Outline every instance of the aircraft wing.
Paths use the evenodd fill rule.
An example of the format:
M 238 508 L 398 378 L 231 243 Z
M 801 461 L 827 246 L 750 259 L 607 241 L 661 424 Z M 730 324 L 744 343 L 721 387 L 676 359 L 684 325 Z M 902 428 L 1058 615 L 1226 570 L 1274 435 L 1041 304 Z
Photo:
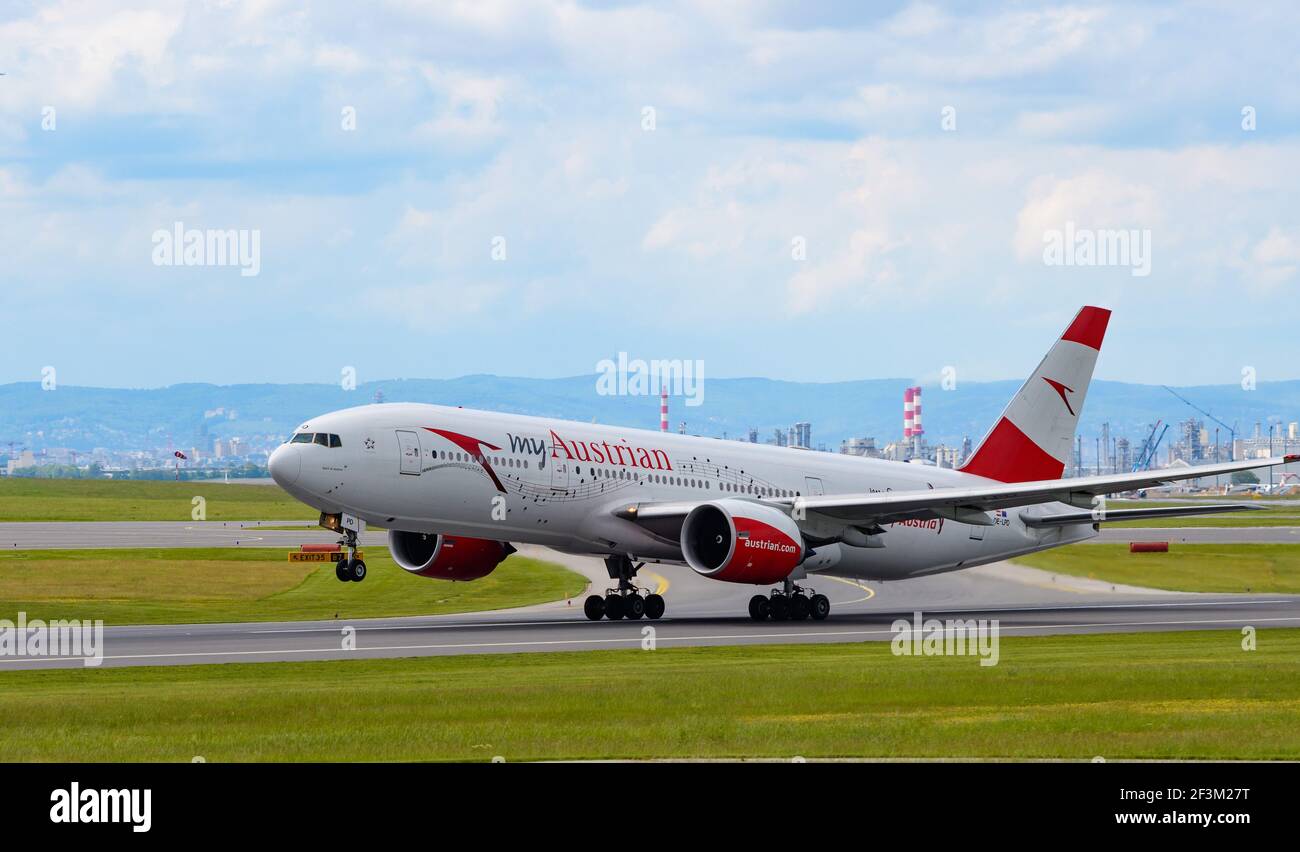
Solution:
M 830 495 L 816 495 L 760 501 L 839 520 L 856 525 L 885 523 L 914 518 L 944 518 L 970 524 L 987 525 L 992 523 L 985 513 L 989 511 L 1061 501 L 1082 509 L 1095 509 L 1094 500 L 1100 495 L 1153 487 L 1173 482 L 1229 474 L 1239 471 L 1282 465 L 1300 461 L 1300 454 L 1193 467 L 1143 471 L 1133 473 L 1011 483 L 990 482 L 968 487 Z M 638 521 L 683 517 L 701 501 L 676 501 L 653 504 L 633 504 L 618 510 L 619 516 Z M 1108 511 L 1107 516 L 1114 520 L 1114 513 Z
M 1277 458 L 1232 462 L 1194 467 L 1144 471 L 1132 473 L 1013 483 L 994 483 L 958 488 L 842 495 L 808 496 L 778 502 L 792 505 L 799 501 L 805 510 L 844 520 L 879 523 L 911 517 L 943 517 L 969 523 L 980 523 L 973 517 L 986 511 L 1053 502 L 1063 502 L 1081 508 L 1094 508 L 1094 498 L 1100 495 L 1154 487 L 1177 481 L 1203 478 L 1300 461 L 1300 454 Z
M 1245 504 L 1207 504 L 1166 507 L 1118 509 L 1106 507 L 1104 511 L 1096 509 L 1088 511 L 1042 515 L 1021 514 L 1021 518 L 1028 527 L 1050 527 L 1089 523 L 1111 523 L 1115 522 L 1193 516 L 1232 512 L 1261 510 L 1265 507 Z

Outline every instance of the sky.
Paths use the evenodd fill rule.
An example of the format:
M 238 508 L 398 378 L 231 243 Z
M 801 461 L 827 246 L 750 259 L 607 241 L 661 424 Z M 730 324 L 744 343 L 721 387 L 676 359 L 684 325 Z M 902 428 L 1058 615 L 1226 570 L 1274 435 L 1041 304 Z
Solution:
M 1114 309 L 1099 378 L 1185 385 L 1300 378 L 1300 204 L 1300 52 L 1294 47 L 1300 12 L 1290 3 L 973 4 L 781 2 L 549 3 L 478 0 L 432 3 L 70 2 L 0 4 L 0 382 L 39 381 L 50 366 L 62 384 L 147 388 L 185 382 L 335 382 L 349 366 L 360 380 L 481 374 L 552 377 L 590 373 L 607 357 L 703 361 L 706 375 L 826 381 L 882 377 L 985 380 L 1026 376 L 1082 303 Z M 184 230 L 243 233 L 252 264 L 167 261 L 177 223 Z M 1066 234 L 1073 240 L 1126 237 L 1129 256 L 1049 255 L 1048 244 Z

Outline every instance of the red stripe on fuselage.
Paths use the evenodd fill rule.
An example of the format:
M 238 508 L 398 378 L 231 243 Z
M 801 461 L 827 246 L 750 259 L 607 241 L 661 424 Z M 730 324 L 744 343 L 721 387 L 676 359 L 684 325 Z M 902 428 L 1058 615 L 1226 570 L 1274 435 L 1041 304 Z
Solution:
M 1003 482 L 1025 482 L 1060 478 L 1065 465 L 1041 448 L 1004 416 L 974 455 L 960 470 L 964 472 Z
M 498 490 L 504 493 L 506 490 L 490 465 L 482 450 L 483 446 L 493 451 L 499 451 L 500 447 L 472 437 L 451 431 L 429 427 L 425 427 L 426 430 L 443 437 L 450 441 L 469 455 L 482 466 Z

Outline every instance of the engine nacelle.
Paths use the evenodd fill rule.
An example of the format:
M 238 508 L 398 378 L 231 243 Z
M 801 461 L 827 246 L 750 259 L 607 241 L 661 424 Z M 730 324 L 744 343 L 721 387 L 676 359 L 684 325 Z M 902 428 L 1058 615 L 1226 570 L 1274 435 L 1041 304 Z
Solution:
M 390 530 L 388 536 L 390 553 L 399 567 L 418 576 L 449 580 L 467 581 L 487 576 L 508 556 L 516 550 L 509 543 L 491 540 Z
M 742 500 L 724 499 L 699 505 L 688 514 L 681 528 L 681 549 L 686 562 L 699 574 L 720 581 L 756 584 L 770 584 L 783 581 L 805 558 L 802 536 L 796 523 L 778 509 Z

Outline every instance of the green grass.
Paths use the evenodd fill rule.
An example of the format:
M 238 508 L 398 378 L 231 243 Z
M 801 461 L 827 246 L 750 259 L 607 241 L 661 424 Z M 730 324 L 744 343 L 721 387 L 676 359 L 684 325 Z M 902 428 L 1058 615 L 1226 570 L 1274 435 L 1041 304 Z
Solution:
M 364 552 L 370 575 L 362 583 L 340 583 L 331 563 L 288 563 L 286 551 L 264 548 L 219 548 L 215 549 L 137 549 L 0 552 L 0 613 L 12 619 L 19 610 L 40 618 L 101 619 L 108 625 L 354 618 L 489 610 L 546 602 L 580 594 L 587 580 L 556 564 L 513 555 L 488 577 L 469 582 L 451 582 L 413 576 L 396 567 L 385 548 L 372 548 Z
M 316 520 L 319 514 L 273 485 L 228 484 L 202 481 L 179 482 L 93 480 L 44 480 L 4 477 L 0 482 L 0 521 L 195 521 L 193 498 L 202 496 L 206 502 L 206 521 L 277 520 Z
M 738 758 L 745 757 L 1040 758 L 1299 759 L 1300 744 L 1300 630 L 1262 630 L 1256 651 L 1243 651 L 1237 631 L 1003 638 L 999 666 L 983 668 L 973 658 L 893 657 L 888 643 L 639 650 L 319 662 L 28 671 L 0 673 L 0 761 L 124 761 L 385 760 L 517 761 L 578 758 Z
M 1300 593 L 1300 544 L 1187 544 L 1171 542 L 1169 553 L 1129 553 L 1127 544 L 1078 544 L 1015 558 L 1014 562 L 1048 571 L 1124 584 L 1179 591 L 1245 593 Z

